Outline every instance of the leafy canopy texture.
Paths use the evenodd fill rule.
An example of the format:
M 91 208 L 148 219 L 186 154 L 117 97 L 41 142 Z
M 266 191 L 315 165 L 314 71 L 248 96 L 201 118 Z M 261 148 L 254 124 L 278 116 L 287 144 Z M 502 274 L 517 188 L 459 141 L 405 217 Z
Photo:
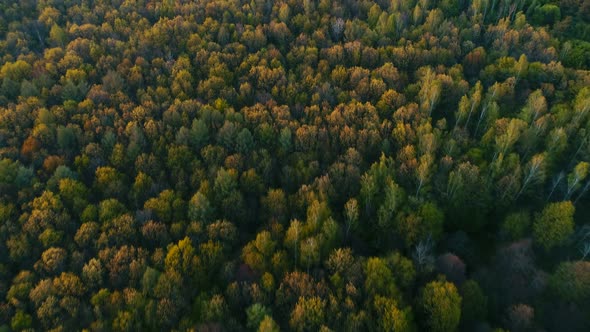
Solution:
M 462 299 L 458 292 L 456 287 L 451 283 L 444 281 L 434 281 L 427 284 L 422 290 L 419 299 L 419 303 L 420 309 L 423 315 L 425 326 L 428 330 L 439 332 L 455 331 L 459 324 L 461 316 L 461 303 Z
M 572 203 L 566 200 L 565 202 L 551 203 L 536 215 L 536 219 L 533 225 L 533 234 L 536 242 L 546 250 L 549 250 L 555 247 L 563 244 L 574 231 L 574 222 L 573 218 L 575 209 Z
M 590 0 L 100 0 L 4 0 L 0 2 L 0 331 L 224 331 L 385 332 L 451 331 L 590 331 L 590 194 Z

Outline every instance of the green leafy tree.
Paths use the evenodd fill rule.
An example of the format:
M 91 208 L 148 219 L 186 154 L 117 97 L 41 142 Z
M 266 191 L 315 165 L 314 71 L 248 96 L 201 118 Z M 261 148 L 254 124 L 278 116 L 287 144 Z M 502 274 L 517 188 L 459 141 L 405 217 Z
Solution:
M 59 181 L 60 195 L 65 203 L 73 210 L 74 214 L 80 214 L 83 210 L 88 204 L 87 198 L 88 196 L 88 190 L 84 184 L 78 181 L 66 178 Z
M 152 210 L 159 219 L 160 220 L 167 223 L 170 223 L 174 220 L 183 220 L 185 216 L 185 203 L 174 191 L 170 190 L 163 190 L 157 198 L 151 198 L 145 202 L 144 207 L 146 209 Z
M 279 326 L 278 325 L 272 318 L 273 317 L 266 315 L 263 319 L 260 323 L 260 324 L 257 331 L 260 332 L 279 332 L 280 330 Z
M 269 270 L 274 252 L 275 254 L 276 242 L 272 238 L 270 233 L 268 231 L 264 231 L 257 234 L 256 239 L 248 243 L 242 250 L 242 257 L 245 263 L 249 265 L 253 269 L 261 273 Z
M 55 24 L 51 27 L 50 33 L 49 35 L 51 40 L 54 44 L 62 47 L 66 45 L 67 39 L 67 35 L 65 31 L 59 25 Z
M 359 208 L 357 200 L 351 197 L 346 203 L 344 207 L 344 213 L 346 225 L 346 238 L 348 238 L 350 231 L 354 231 L 358 227 L 359 215 Z
M 399 291 L 396 286 L 393 274 L 384 261 L 379 258 L 373 257 L 368 260 L 366 264 L 366 272 L 365 289 L 369 295 L 375 296 L 376 295 L 381 295 L 395 298 L 399 296 Z
M 292 329 L 299 332 L 308 331 L 317 331 L 325 321 L 325 308 L 326 304 L 325 301 L 318 297 L 300 297 L 291 314 L 289 324 Z
M 259 327 L 265 319 L 266 317 L 270 317 L 271 313 L 269 309 L 260 303 L 256 303 L 246 309 L 247 321 L 247 327 L 253 330 Z
M 20 310 L 16 312 L 11 321 L 11 326 L 12 330 L 17 331 L 21 331 L 29 329 L 33 327 L 32 323 L 32 319 L 31 315 L 27 314 L 24 311 Z
M 487 314 L 487 309 L 488 299 L 477 282 L 473 280 L 468 280 L 461 285 L 460 292 L 462 298 L 461 307 L 461 320 L 468 326 L 473 323 L 485 321 Z
M 531 220 L 530 213 L 526 211 L 522 211 L 516 212 L 507 215 L 502 224 L 501 228 L 502 232 L 509 236 L 511 240 L 516 240 L 522 238 L 526 235 L 530 228 L 531 224 Z
M 444 281 L 432 281 L 423 288 L 418 299 L 418 306 L 423 318 L 424 327 L 432 331 L 455 331 L 459 325 L 461 314 L 461 306 L 462 300 L 455 286 L 451 283 Z
M 192 244 L 190 239 L 187 237 L 178 242 L 177 244 L 171 245 L 165 258 L 165 268 L 170 271 L 178 273 L 187 278 L 187 282 L 191 280 L 191 278 L 196 278 L 199 272 L 200 260 L 196 253 L 196 251 Z
M 255 143 L 254 138 L 251 133 L 247 128 L 243 128 L 237 135 L 236 140 L 236 150 L 241 153 L 243 154 L 247 154 L 255 147 Z
M 563 201 L 565 202 L 549 203 L 541 212 L 536 214 L 534 223 L 533 224 L 533 236 L 535 241 L 546 250 L 549 250 L 557 246 L 564 244 L 567 239 L 574 232 L 574 221 L 573 219 L 575 208 L 570 201 Z
M 213 213 L 213 209 L 210 203 L 208 198 L 200 192 L 197 192 L 191 199 L 188 204 L 188 216 L 189 220 L 195 221 L 210 222 Z
M 376 295 L 373 305 L 377 317 L 376 324 L 376 331 L 397 331 L 410 332 L 415 330 L 411 308 L 401 309 L 400 310 L 395 300 L 390 299 Z
M 572 172 L 568 175 L 567 180 L 567 191 L 565 195 L 565 199 L 569 199 L 574 191 L 581 187 L 581 183 L 588 175 L 590 171 L 590 163 L 586 162 L 579 162 L 575 167 Z
M 582 303 L 590 297 L 590 262 L 584 261 L 579 261 L 575 262 L 561 262 L 552 276 L 551 276 L 549 284 L 552 291 L 561 299 L 578 303 Z

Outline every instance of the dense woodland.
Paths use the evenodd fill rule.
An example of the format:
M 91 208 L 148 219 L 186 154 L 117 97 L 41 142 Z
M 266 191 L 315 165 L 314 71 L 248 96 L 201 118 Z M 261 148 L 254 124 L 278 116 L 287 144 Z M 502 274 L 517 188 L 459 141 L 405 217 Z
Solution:
M 0 331 L 437 331 L 590 331 L 590 0 L 277 0 L 109 0 L 1 0 L 0 5 Z

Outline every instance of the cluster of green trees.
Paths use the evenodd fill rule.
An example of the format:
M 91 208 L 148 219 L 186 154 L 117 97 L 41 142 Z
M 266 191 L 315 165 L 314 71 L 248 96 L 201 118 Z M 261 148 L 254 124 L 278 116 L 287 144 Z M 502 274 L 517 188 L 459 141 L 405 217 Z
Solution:
M 590 0 L 318 0 L 216 0 L 212 1 L 98 0 L 32 0 L 0 2 L 0 331 L 48 330 L 55 331 L 186 331 L 476 331 L 590 331 L 590 194 Z

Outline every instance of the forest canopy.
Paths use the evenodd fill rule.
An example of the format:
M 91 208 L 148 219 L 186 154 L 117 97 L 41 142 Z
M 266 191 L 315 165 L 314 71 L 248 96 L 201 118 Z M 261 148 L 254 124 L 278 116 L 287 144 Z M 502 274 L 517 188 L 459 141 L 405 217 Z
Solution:
M 590 0 L 251 0 L 26 0 L 0 2 L 0 331 L 410 331 L 589 331 L 590 323 Z

